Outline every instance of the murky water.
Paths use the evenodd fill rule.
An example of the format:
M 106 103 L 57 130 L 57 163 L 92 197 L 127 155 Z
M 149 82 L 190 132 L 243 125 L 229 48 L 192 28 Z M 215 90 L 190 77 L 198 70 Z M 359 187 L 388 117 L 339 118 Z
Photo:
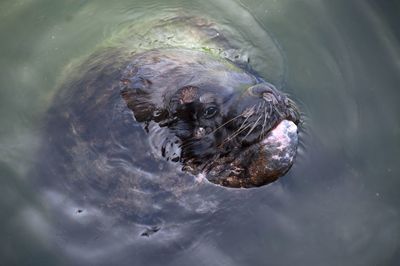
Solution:
M 400 49 L 398 25 L 399 4 L 375 1 L 198 1 L 78 1 L 3 1 L 0 5 L 0 183 L 1 230 L 0 264 L 9 265 L 396 265 L 400 262 L 400 202 L 397 191 L 400 184 L 400 111 L 398 85 L 400 81 Z M 174 188 L 174 178 L 170 176 L 164 187 L 151 187 L 133 194 L 132 204 L 119 211 L 118 203 L 110 213 L 97 205 L 87 205 L 75 191 L 41 190 L 31 182 L 32 169 L 42 145 L 43 115 L 50 106 L 65 66 L 80 57 L 90 54 L 96 45 L 103 42 L 124 26 L 138 20 L 178 10 L 189 10 L 196 14 L 205 14 L 221 23 L 242 33 L 250 42 L 245 44 L 258 50 L 250 54 L 251 63 L 264 77 L 277 83 L 299 103 L 306 117 L 301 137 L 303 143 L 296 162 L 290 173 L 271 185 L 251 190 L 230 190 L 207 184 L 186 183 Z M 264 61 L 276 52 L 263 47 L 266 36 L 272 36 L 279 46 L 282 61 L 275 59 L 275 69 Z M 147 169 L 135 169 L 144 173 Z

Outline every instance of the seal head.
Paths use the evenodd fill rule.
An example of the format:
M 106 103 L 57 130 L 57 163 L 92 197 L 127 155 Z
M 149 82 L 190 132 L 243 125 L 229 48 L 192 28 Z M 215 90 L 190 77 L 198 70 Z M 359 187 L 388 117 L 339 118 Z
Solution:
M 260 186 L 271 182 L 287 172 L 291 166 L 297 149 L 297 125 L 300 119 L 299 112 L 293 101 L 273 86 L 256 75 L 244 70 L 228 60 L 217 58 L 204 52 L 180 49 L 159 49 L 137 54 L 123 72 L 120 83 L 122 96 L 128 106 L 133 112 L 136 121 L 142 122 L 150 134 L 161 132 L 156 144 L 163 157 L 182 164 L 184 170 L 194 174 L 204 176 L 211 182 L 231 187 L 247 187 Z

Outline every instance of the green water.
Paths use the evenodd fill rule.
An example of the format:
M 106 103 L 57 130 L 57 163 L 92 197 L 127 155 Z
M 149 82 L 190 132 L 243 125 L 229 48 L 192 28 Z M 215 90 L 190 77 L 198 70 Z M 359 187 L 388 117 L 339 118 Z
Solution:
M 400 111 L 398 87 L 400 83 L 399 6 L 395 1 L 324 1 L 311 0 L 196 1 L 1 1 L 0 6 L 0 226 L 2 230 L 0 265 L 336 265 L 398 265 L 400 261 L 400 221 L 398 188 L 400 184 Z M 150 211 L 159 207 L 171 215 L 153 215 L 161 221 L 161 230 L 147 239 L 139 234 L 150 225 L 129 219 L 117 225 L 112 216 L 94 211 L 76 219 L 74 198 L 51 194 L 54 204 L 62 209 L 55 211 L 44 204 L 30 182 L 30 171 L 37 155 L 43 125 L 42 118 L 50 104 L 65 67 L 78 58 L 87 55 L 128 23 L 170 12 L 188 12 L 199 15 L 204 14 L 242 33 L 248 41 L 244 44 L 250 51 L 251 63 L 263 76 L 277 83 L 301 105 L 305 121 L 301 135 L 302 145 L 296 162 L 289 174 L 274 184 L 259 189 L 234 192 L 209 186 L 187 189 L 181 197 L 166 199 L 162 194 L 144 202 Z M 273 67 L 264 60 L 274 53 L 263 40 L 272 36 L 282 54 Z

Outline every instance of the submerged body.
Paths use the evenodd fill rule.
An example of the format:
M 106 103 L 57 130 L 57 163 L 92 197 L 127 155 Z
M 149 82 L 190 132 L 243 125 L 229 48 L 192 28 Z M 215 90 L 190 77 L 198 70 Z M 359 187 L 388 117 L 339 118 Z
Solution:
M 129 41 L 99 49 L 67 75 L 48 113 L 46 132 L 46 144 L 42 152 L 48 157 L 46 175 L 66 176 L 68 187 L 76 183 L 82 191 L 92 190 L 109 195 L 115 201 L 125 201 L 132 191 L 127 191 L 143 185 L 139 177 L 156 168 L 179 169 L 205 178 L 214 183 L 230 187 L 252 187 L 268 184 L 287 172 L 293 163 L 297 147 L 297 125 L 299 121 L 299 114 L 295 104 L 273 86 L 254 73 L 243 60 L 238 51 L 212 23 L 198 18 L 174 18 L 152 26 L 152 33 L 162 33 L 166 38 L 154 47 L 154 43 L 145 36 L 143 42 L 132 49 Z M 183 47 L 180 37 L 187 33 L 192 35 L 186 37 L 198 46 Z M 180 35 L 169 38 L 168 33 L 171 28 Z M 133 171 L 138 168 L 145 172 Z

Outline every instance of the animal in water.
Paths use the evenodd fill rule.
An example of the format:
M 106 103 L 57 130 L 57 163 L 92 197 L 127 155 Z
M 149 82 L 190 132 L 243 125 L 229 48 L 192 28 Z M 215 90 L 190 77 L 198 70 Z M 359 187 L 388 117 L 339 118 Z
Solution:
M 68 186 L 75 183 L 80 189 L 115 194 L 144 185 L 138 179 L 153 169 L 158 169 L 162 179 L 162 165 L 176 165 L 175 169 L 226 187 L 245 188 L 261 186 L 272 182 L 287 172 L 293 164 L 297 149 L 300 114 L 295 102 L 252 69 L 249 62 L 240 56 L 240 49 L 230 42 L 229 37 L 215 23 L 203 18 L 179 16 L 149 23 L 145 32 L 138 34 L 139 27 L 128 27 L 118 35 L 79 62 L 67 69 L 46 116 L 44 146 L 41 154 L 46 154 L 46 175 L 58 176 L 63 175 L 68 179 Z

